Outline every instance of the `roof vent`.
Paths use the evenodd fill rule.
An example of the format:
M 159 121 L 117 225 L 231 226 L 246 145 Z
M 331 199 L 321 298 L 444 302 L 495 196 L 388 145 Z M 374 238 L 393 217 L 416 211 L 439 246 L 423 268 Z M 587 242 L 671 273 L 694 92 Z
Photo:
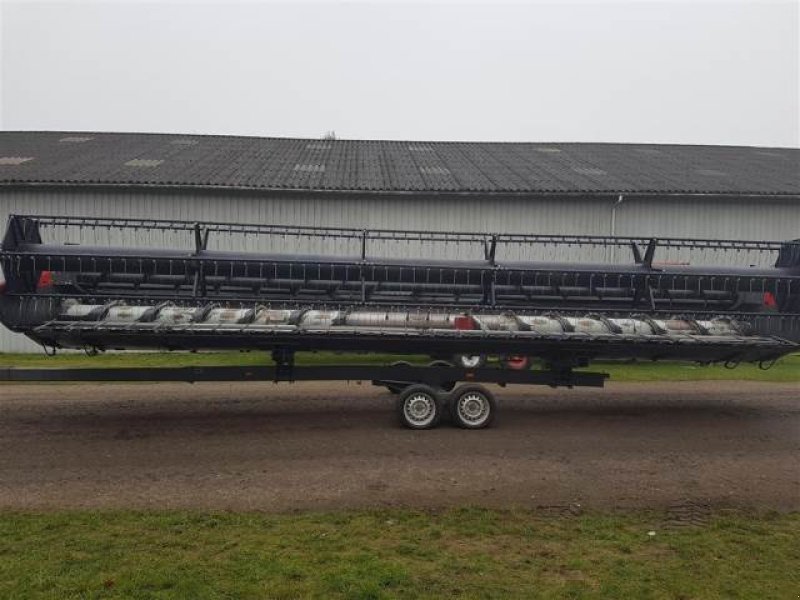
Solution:
M 637 147 L 636 152 L 647 155 L 660 155 L 662 154 L 661 150 L 660 150 L 653 148 L 638 148 Z
M 125 166 L 148 168 L 156 167 L 164 162 L 163 160 L 155 159 L 132 159 L 123 164 L 127 165 Z
M 188 146 L 192 146 L 198 144 L 198 140 L 188 139 L 176 139 L 169 142 L 173 145 Z
M 727 176 L 727 173 L 722 171 L 711 169 L 696 169 L 696 172 L 701 175 L 710 176 Z
M 537 146 L 536 151 L 544 153 L 560 153 L 561 149 L 553 147 L 538 147 Z
M 0 157 L 0 165 L 19 165 L 28 161 L 33 160 L 33 157 L 20 157 L 13 156 L 9 157 Z
M 306 145 L 306 149 L 311 150 L 317 150 L 326 151 L 331 149 L 332 144 L 328 142 L 311 142 Z
M 607 173 L 605 170 L 597 168 L 591 167 L 572 167 L 572 170 L 578 173 L 583 175 L 598 176 L 606 175 Z
M 444 167 L 438 166 L 421 166 L 419 171 L 423 174 L 430 175 L 450 175 L 450 170 Z
M 89 141 L 94 138 L 90 136 L 65 136 L 67 137 L 60 138 L 58 142 L 65 143 L 81 143 Z
M 408 148 L 410 151 L 417 152 L 433 152 L 433 147 L 429 145 L 419 144 L 415 144 L 413 145 L 409 145 Z
M 303 164 L 297 163 L 294 168 L 294 171 L 298 172 L 302 172 L 319 173 L 325 172 L 325 164 Z

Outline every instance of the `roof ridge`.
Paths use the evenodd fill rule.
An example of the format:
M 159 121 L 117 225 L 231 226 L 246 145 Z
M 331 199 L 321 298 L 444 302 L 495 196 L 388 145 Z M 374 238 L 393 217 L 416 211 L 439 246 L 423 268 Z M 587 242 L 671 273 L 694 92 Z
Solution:
M 0 137 L 9 134 L 30 134 L 104 136 L 108 135 L 168 137 L 222 139 L 254 140 L 300 142 L 315 142 L 324 141 L 334 143 L 405 144 L 461 145 L 466 144 L 487 145 L 492 144 L 522 146 L 530 145 L 541 146 L 601 146 L 687 148 L 754 149 L 795 151 L 800 152 L 800 147 L 729 144 L 706 144 L 667 142 L 623 142 L 601 141 L 507 140 L 485 140 L 465 139 L 461 140 L 397 139 L 341 138 L 332 139 L 321 137 L 283 136 L 268 136 L 237 134 L 218 134 L 175 132 L 137 131 L 100 131 L 78 130 L 1 130 Z

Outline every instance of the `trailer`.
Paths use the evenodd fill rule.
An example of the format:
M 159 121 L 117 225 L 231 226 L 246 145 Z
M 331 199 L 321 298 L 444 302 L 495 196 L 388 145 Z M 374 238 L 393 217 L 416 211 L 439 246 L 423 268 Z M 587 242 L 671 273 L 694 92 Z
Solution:
M 765 367 L 797 349 L 800 341 L 800 242 L 648 238 L 381 230 L 12 214 L 6 227 L 0 259 L 5 281 L 0 290 L 0 322 L 54 352 L 61 348 L 82 348 L 90 352 L 135 349 L 198 350 L 208 349 L 259 350 L 271 353 L 275 366 L 132 369 L 0 369 L 0 381 L 214 380 L 369 380 L 398 394 L 398 413 L 405 426 L 421 429 L 433 428 L 446 413 L 462 428 L 488 427 L 495 414 L 495 401 L 484 383 L 565 386 L 602 386 L 606 375 L 578 370 L 599 359 L 669 360 L 732 365 L 754 361 Z M 383 366 L 340 365 L 308 367 L 294 365 L 295 352 L 322 351 L 429 355 L 432 361 L 426 367 L 400 363 Z M 531 369 L 534 357 L 543 368 Z

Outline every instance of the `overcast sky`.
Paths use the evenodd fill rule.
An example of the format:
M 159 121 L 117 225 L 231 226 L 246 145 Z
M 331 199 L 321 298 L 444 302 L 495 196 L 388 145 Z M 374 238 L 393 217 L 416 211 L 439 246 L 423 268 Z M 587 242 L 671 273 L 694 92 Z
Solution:
M 2 3 L 0 124 L 3 129 L 143 131 L 318 137 L 333 129 L 341 138 L 468 140 L 657 142 L 800 146 L 800 1 L 780 2 L 619 2 L 506 4 L 310 3 L 168 3 L 118 2 Z

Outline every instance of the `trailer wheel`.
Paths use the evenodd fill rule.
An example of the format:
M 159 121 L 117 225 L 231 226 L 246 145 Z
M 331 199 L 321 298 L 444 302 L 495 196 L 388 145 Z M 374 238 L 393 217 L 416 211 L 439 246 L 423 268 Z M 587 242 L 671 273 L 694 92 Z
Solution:
M 458 354 L 453 357 L 453 363 L 460 368 L 472 369 L 480 368 L 486 365 L 487 359 L 486 355 L 480 354 L 471 355 L 467 354 Z
M 489 427 L 494 419 L 496 408 L 496 403 L 492 394 L 485 387 L 478 385 L 466 385 L 457 389 L 453 395 L 450 404 L 450 412 L 455 424 L 466 429 L 479 429 Z
M 411 429 L 430 429 L 437 426 L 442 416 L 443 404 L 436 391 L 432 387 L 422 384 L 415 384 L 406 388 L 399 397 L 397 407 L 400 420 L 403 425 Z

